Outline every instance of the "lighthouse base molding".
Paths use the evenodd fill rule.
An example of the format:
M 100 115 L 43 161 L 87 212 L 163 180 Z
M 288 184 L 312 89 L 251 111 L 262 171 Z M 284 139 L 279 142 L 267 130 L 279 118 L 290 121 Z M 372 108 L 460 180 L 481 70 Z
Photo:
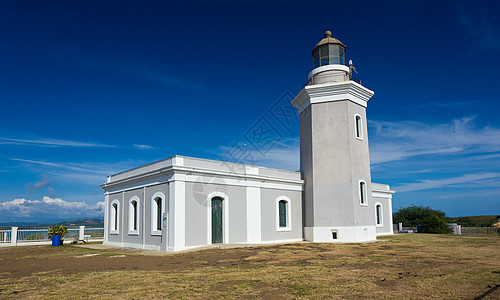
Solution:
M 376 226 L 336 226 L 334 227 L 304 227 L 304 236 L 306 241 L 315 242 L 329 242 L 350 243 L 367 242 L 376 240 Z

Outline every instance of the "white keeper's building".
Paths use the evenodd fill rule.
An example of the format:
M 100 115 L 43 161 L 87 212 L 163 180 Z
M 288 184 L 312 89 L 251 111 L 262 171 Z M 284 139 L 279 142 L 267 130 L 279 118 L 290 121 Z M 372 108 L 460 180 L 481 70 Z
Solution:
M 345 46 L 327 31 L 324 38 L 313 48 L 314 68 L 309 74 L 308 83 L 291 103 L 297 108 L 300 118 L 300 171 L 296 172 L 181 156 L 175 156 L 130 170 L 110 176 L 101 187 L 105 192 L 104 244 L 160 250 L 173 252 L 218 243 L 239 244 L 258 244 L 301 241 L 322 242 L 361 242 L 375 240 L 377 235 L 393 234 L 392 223 L 392 192 L 388 185 L 371 183 L 368 137 L 366 123 L 366 112 L 367 102 L 375 93 L 351 79 L 351 68 L 345 65 Z

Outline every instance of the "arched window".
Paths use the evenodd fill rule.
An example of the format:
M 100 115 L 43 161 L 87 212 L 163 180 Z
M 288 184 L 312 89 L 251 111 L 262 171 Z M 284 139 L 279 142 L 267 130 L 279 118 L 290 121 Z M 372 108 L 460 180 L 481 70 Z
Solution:
M 363 139 L 363 132 L 362 119 L 360 115 L 356 114 L 355 117 L 355 134 L 357 139 Z
M 162 226 L 163 214 L 165 211 L 164 205 L 164 201 L 165 197 L 163 193 L 157 192 L 159 193 L 155 193 L 151 199 L 151 234 L 154 235 L 161 235 Z
M 287 231 L 291 230 L 290 207 L 291 200 L 287 197 L 281 196 L 276 199 L 276 227 L 278 231 Z
M 152 204 L 153 206 L 153 213 L 152 217 L 153 221 L 153 231 L 161 231 L 161 221 L 162 203 L 162 199 L 159 197 L 158 197 L 154 199 Z
M 129 199 L 129 234 L 138 234 L 138 228 L 139 220 L 138 222 L 139 214 L 139 198 L 135 196 Z
M 366 184 L 365 182 L 366 181 L 360 180 L 359 183 L 359 187 L 360 201 L 360 205 L 366 206 L 367 204 Z
M 280 200 L 279 203 L 279 226 L 280 228 L 287 227 L 287 201 L 283 200 Z
M 157 230 L 161 230 L 161 226 L 162 214 L 161 215 L 162 209 L 162 200 L 161 198 L 157 198 L 155 199 L 156 209 L 156 227 L 155 229 Z
M 118 230 L 118 206 L 115 202 L 112 206 L 113 208 L 113 225 L 112 230 Z
M 119 234 L 119 201 L 117 200 L 113 200 L 111 204 L 111 208 L 110 223 L 109 222 L 110 228 L 110 234 Z
M 382 208 L 381 204 L 376 204 L 376 225 L 383 225 L 382 216 Z

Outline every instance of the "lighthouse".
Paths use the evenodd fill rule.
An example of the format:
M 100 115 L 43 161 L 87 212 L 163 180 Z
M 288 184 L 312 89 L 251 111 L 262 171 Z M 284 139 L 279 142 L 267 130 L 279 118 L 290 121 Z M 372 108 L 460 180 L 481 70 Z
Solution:
M 309 74 L 307 84 L 292 102 L 300 114 L 300 152 L 301 168 L 299 172 L 177 155 L 109 176 L 107 182 L 100 186 L 105 191 L 104 244 L 175 252 L 215 244 L 262 244 L 303 241 L 322 242 L 362 242 L 375 240 L 377 236 L 393 234 L 392 217 L 392 197 L 394 193 L 387 184 L 371 182 L 366 115 L 367 103 L 374 93 L 351 78 L 352 63 L 346 67 L 346 46 L 327 31 L 324 38 L 313 48 L 314 68 Z
M 318 242 L 362 242 L 376 239 L 376 223 L 375 206 L 372 200 L 372 193 L 368 138 L 366 122 L 366 109 L 368 101 L 375 93 L 351 78 L 351 68 L 346 65 L 346 46 L 332 35 L 330 31 L 326 31 L 325 36 L 313 49 L 314 69 L 308 74 L 308 83 L 291 103 L 297 108 L 300 118 L 300 162 L 301 174 L 304 181 L 303 206 L 304 237 L 307 241 Z

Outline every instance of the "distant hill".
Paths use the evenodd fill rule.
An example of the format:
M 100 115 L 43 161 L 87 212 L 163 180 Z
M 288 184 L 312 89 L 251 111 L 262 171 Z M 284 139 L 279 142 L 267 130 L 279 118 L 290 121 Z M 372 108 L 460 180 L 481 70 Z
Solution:
M 70 221 L 66 221 L 58 223 L 59 224 L 66 226 L 77 226 L 96 227 L 104 227 L 104 220 L 100 219 L 77 219 L 79 220 Z
M 481 216 L 475 216 L 453 217 L 449 217 L 445 219 L 449 223 L 456 223 L 465 227 L 490 227 L 494 224 L 500 221 L 500 216 L 498 215 L 485 215 Z
M 85 226 L 88 228 L 104 228 L 104 221 L 101 219 L 79 219 L 74 221 L 46 222 L 31 223 L 27 222 L 21 223 L 16 222 L 12 222 L 0 224 L 0 229 L 8 229 L 12 226 L 17 226 L 22 229 L 46 228 L 53 225 L 61 224 L 67 227 L 72 227 L 72 228 L 80 226 Z

